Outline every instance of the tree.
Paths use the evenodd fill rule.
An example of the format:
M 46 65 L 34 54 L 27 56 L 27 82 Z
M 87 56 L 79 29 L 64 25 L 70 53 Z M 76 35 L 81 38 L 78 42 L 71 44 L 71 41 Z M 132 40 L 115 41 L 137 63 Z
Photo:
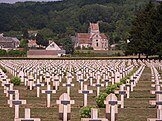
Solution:
M 24 39 L 23 38 L 20 42 L 20 46 L 18 47 L 23 48 L 26 50 L 28 49 L 28 40 Z
M 140 59 L 140 54 L 144 53 L 146 56 L 147 57 L 152 54 L 154 53 L 154 47 L 155 43 L 154 38 L 153 25 L 152 25 L 154 20 L 153 18 L 156 12 L 156 10 L 154 4 L 151 2 L 150 2 L 146 5 L 145 9 L 140 11 L 137 15 L 133 23 L 133 25 L 130 34 L 130 42 L 127 49 L 131 51 L 133 52 L 131 53 L 138 53 Z
M 71 39 L 70 37 L 66 37 L 61 39 L 60 38 L 60 42 L 63 47 L 66 51 L 67 54 L 72 54 L 74 51 L 74 44 Z
M 39 45 L 46 46 L 46 48 L 49 44 L 49 41 L 45 39 L 44 39 L 42 35 L 38 33 L 36 37 L 36 43 Z
M 24 39 L 28 39 L 29 38 L 29 34 L 27 29 L 23 29 L 22 31 L 23 37 Z
M 156 40 L 155 49 L 155 50 L 157 54 L 158 55 L 159 55 L 160 60 L 162 56 L 162 1 L 157 7 L 157 11 L 155 15 L 155 19 L 154 17 L 155 20 L 153 26 L 154 24 L 154 30 L 152 30 L 156 33 L 154 33 L 155 37 L 154 35 L 154 40 Z

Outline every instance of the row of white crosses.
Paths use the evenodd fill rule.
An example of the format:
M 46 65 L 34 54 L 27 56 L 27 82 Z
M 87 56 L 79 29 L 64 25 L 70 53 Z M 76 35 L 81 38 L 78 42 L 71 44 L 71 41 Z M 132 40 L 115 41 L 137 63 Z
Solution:
M 129 86 L 124 85 L 121 85 L 120 88 L 120 90 L 115 92 L 118 93 L 121 95 L 121 99 L 122 100 L 118 101 L 116 96 L 114 95 L 116 94 L 111 94 L 107 96 L 105 101 L 104 102 L 106 105 L 106 118 L 98 118 L 98 114 L 97 109 L 91 109 L 91 118 L 84 118 L 80 120 L 83 121 L 114 121 L 118 120 L 115 118 L 118 116 L 116 116 L 118 112 L 118 105 L 121 105 L 121 108 L 124 108 L 124 95 L 127 94 L 127 98 L 129 98 L 130 88 L 130 84 Z M 136 71 L 136 75 L 133 75 L 137 77 L 134 79 L 136 79 L 135 82 L 139 82 L 137 80 L 139 79 L 145 67 L 144 65 L 142 66 Z M 125 91 L 124 88 L 125 86 L 128 87 Z
M 42 90 L 42 93 L 46 93 L 47 95 L 47 107 L 50 107 L 50 95 L 51 93 L 55 93 L 55 90 L 51 90 L 50 87 L 49 82 L 50 84 L 50 75 L 48 75 L 48 72 L 46 76 L 45 74 L 45 81 L 47 84 L 47 90 Z M 87 90 L 87 89 L 86 85 L 83 86 L 84 83 L 83 79 L 80 78 L 81 88 L 80 93 L 83 93 L 84 95 L 84 106 L 88 105 L 87 104 L 87 94 L 92 93 L 92 90 Z M 98 71 L 93 74 L 93 78 L 96 78 L 97 83 L 96 84 L 92 84 L 92 86 L 96 86 L 97 90 L 97 95 L 99 95 L 100 86 L 103 85 L 100 82 L 102 74 L 101 76 L 101 74 L 102 70 Z M 70 71 L 67 75 L 67 83 L 62 85 L 67 87 L 67 92 L 70 97 L 70 87 L 75 85 L 72 84 L 72 78 L 73 78 L 71 74 L 71 70 L 73 69 L 70 69 Z M 34 88 L 32 87 L 37 85 L 35 84 L 34 83 L 34 82 L 36 78 L 36 75 L 33 79 L 33 77 L 30 69 L 27 73 L 27 75 L 29 75 L 28 79 L 27 84 L 28 85 L 30 90 L 31 90 Z M 115 75 L 112 74 L 116 73 L 112 71 L 113 69 L 110 70 L 111 76 L 113 76 L 112 82 L 115 83 L 120 82 L 115 80 L 120 80 L 119 73 L 119 68 L 121 67 L 115 66 L 115 68 L 116 70 L 117 68 L 117 74 Z M 128 74 L 133 68 L 131 65 L 130 67 L 127 68 L 129 69 L 126 69 L 124 76 Z M 38 86 L 36 87 L 40 88 L 41 85 L 38 78 L 37 80 L 39 81 L 37 82 Z M 38 94 L 40 91 L 40 89 L 38 89 L 37 92 Z M 86 78 L 87 76 L 87 72 L 86 72 L 84 76 L 84 78 L 86 74 Z M 116 64 L 117 65 L 121 64 L 120 63 L 119 61 L 118 64 Z M 106 68 L 108 69 L 112 68 L 110 67 Z M 15 76 L 17 73 L 17 71 L 15 75 L 15 70 L 14 72 Z M 39 94 L 36 95 L 39 97 Z M 114 62 L 114 66 L 115 64 Z M 124 65 L 123 63 L 122 65 Z M 85 69 L 87 70 L 87 68 Z M 84 70 L 83 71 L 84 73 Z M 104 75 L 103 76 L 104 78 Z M 122 76 L 123 78 L 123 75 Z M 43 87 L 43 84 L 42 85 Z
M 162 82 L 161 78 L 156 68 L 155 69 L 155 64 L 150 64 L 149 67 L 150 65 L 152 76 L 152 82 L 156 83 L 151 85 L 153 87 L 155 87 L 155 91 L 151 91 L 150 90 L 151 94 L 155 94 L 156 95 L 156 99 L 157 100 L 153 101 L 152 100 L 148 102 L 152 105 L 156 105 L 157 109 L 157 118 L 148 118 L 147 121 L 161 121 L 162 119 L 162 91 L 160 89 L 162 86 L 162 84 L 159 83 Z
M 95 74 L 97 75 L 97 82 L 96 84 L 93 84 L 93 86 L 96 86 L 97 90 L 97 95 L 99 95 L 100 89 L 101 86 L 105 86 L 102 84 L 100 84 L 100 79 L 99 80 L 98 77 L 100 78 L 101 75 L 100 74 L 100 73 Z M 29 89 L 32 90 L 33 84 L 33 80 L 34 80 L 31 74 L 29 76 L 28 83 Z M 66 82 L 68 83 L 63 85 L 67 87 L 67 92 L 70 96 L 70 87 L 74 85 L 70 83 L 72 81 L 68 81 Z M 37 84 L 38 84 L 37 88 L 38 86 L 37 91 L 37 95 L 39 98 L 39 87 L 44 85 L 42 84 L 41 86 L 38 82 Z M 84 79 L 80 80 L 81 86 L 81 91 L 83 87 L 83 80 Z M 48 78 L 46 75 L 47 79 L 47 81 L 45 82 L 49 83 Z M 113 81 L 112 81 L 113 83 L 115 82 Z M 107 83 L 106 87 L 108 85 Z
M 40 119 L 38 118 L 31 118 L 30 115 L 30 109 L 28 108 L 25 109 L 25 117 L 23 118 L 19 118 L 19 106 L 23 104 L 26 104 L 26 100 L 20 100 L 19 97 L 19 91 L 17 90 L 13 90 L 13 84 L 10 84 L 10 88 L 9 89 L 4 91 L 4 92 L 9 94 L 10 98 L 9 97 L 8 103 L 10 106 L 11 108 L 14 104 L 15 106 L 15 116 L 14 121 L 40 121 Z M 74 104 L 74 101 L 72 100 L 70 100 L 70 98 L 68 94 L 65 93 L 61 95 L 59 99 L 56 103 L 59 104 L 59 114 L 63 115 L 62 116 L 61 120 L 62 119 L 64 121 L 68 121 L 69 118 L 70 120 L 70 115 L 69 115 L 71 112 L 71 106 L 69 105 Z M 50 105 L 50 96 L 48 96 L 49 94 L 53 93 L 53 90 L 50 90 L 50 85 L 48 85 L 47 90 L 42 90 L 42 92 L 47 94 L 47 107 L 51 106 Z M 13 99 L 13 95 L 15 95 L 15 99 Z M 3 86 L 5 86 L 4 84 Z M 54 92 L 55 94 L 55 91 Z
M 23 118 L 19 118 L 19 106 L 22 104 L 26 104 L 26 100 L 20 100 L 19 97 L 19 92 L 18 90 L 14 90 L 13 88 L 13 84 L 11 82 L 10 84 L 10 79 L 7 79 L 7 75 L 6 77 L 5 72 L 4 74 L 0 68 L 0 81 L 2 82 L 2 86 L 4 86 L 4 93 L 6 93 L 7 98 L 9 95 L 9 99 L 8 101 L 9 107 L 13 107 L 14 104 L 15 108 L 15 116 L 14 121 L 40 121 L 40 119 L 38 118 L 31 118 L 30 115 L 30 109 L 25 109 L 25 117 Z

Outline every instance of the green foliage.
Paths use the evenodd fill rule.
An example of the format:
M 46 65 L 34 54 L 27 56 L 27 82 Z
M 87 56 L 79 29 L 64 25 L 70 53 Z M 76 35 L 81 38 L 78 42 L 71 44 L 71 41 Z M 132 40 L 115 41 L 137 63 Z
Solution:
M 13 83 L 15 85 L 19 86 L 21 82 L 21 79 L 18 77 L 14 77 L 11 79 L 11 83 Z
M 8 51 L 7 56 L 12 57 L 21 57 L 26 56 L 26 51 L 13 50 L 9 50 L 11 51 Z
M 105 91 L 107 94 L 114 93 L 114 91 L 118 89 L 118 85 L 116 84 L 112 85 L 109 85 L 106 89 Z
M 96 103 L 99 108 L 105 108 L 104 100 L 105 100 L 108 94 L 106 93 L 100 93 L 99 96 L 96 97 Z
M 120 82 L 113 85 L 110 85 L 107 87 L 106 88 L 104 92 L 105 93 L 100 93 L 100 95 L 96 98 L 96 102 L 99 108 L 100 106 L 102 109 L 105 105 L 104 106 L 104 101 L 108 94 L 109 96 L 110 93 L 114 93 L 116 89 L 117 90 L 118 90 L 120 86 L 121 85 L 126 83 L 126 80 L 130 78 L 130 76 L 132 76 L 138 69 L 139 68 L 134 68 L 128 75 L 120 80 Z
M 6 50 L 0 50 L 0 56 L 6 56 L 7 54 Z
M 67 55 L 68 54 L 72 54 L 74 51 L 74 44 L 70 38 L 71 37 L 65 37 L 61 39 L 60 38 L 58 45 L 59 45 L 63 46 L 64 50 L 66 50 Z
M 92 50 L 85 51 L 78 50 L 74 51 L 74 52 L 72 56 L 77 57 L 77 56 L 82 57 L 82 56 L 85 57 L 105 57 L 110 56 L 108 57 L 115 56 L 123 56 L 125 55 L 121 52 L 123 51 L 118 52 L 114 51 L 116 52 L 112 51 L 108 51 L 107 53 L 100 53 L 102 52 L 98 53 L 93 52 L 93 50 L 91 51 Z
M 28 39 L 29 38 L 29 34 L 27 29 L 25 29 L 22 31 L 23 37 L 23 38 Z
M 17 37 L 19 39 L 23 38 L 22 37 L 22 32 L 20 31 L 14 31 L 11 29 L 10 31 L 4 32 L 4 36 L 11 37 Z
M 129 54 L 132 53 L 136 54 L 140 54 L 139 55 L 144 53 L 146 56 L 147 57 L 150 55 L 156 54 L 160 55 L 162 51 L 161 50 L 162 40 L 161 36 L 162 30 L 160 26 L 162 25 L 162 14 L 161 10 L 162 4 L 160 4 L 156 7 L 152 2 L 149 2 L 145 7 L 145 8 L 140 11 L 136 16 L 133 22 L 133 24 L 130 33 L 130 43 L 128 44 L 127 51 L 125 51 Z
M 36 43 L 39 45 L 46 46 L 46 48 L 49 44 L 49 41 L 45 39 L 44 38 L 42 34 L 38 33 L 36 37 Z
M 10 4 L 0 4 L 0 11 L 4 11 L 0 13 L 0 32 L 14 31 L 15 32 L 25 30 L 26 28 L 34 30 L 39 30 L 43 31 L 43 36 L 45 40 L 52 37 L 54 41 L 56 38 L 60 39 L 59 35 L 60 36 L 65 35 L 71 36 L 69 35 L 75 35 L 75 32 L 88 32 L 87 27 L 88 29 L 89 22 L 95 22 L 99 21 L 100 25 L 101 32 L 107 33 L 112 40 L 117 37 L 118 37 L 123 41 L 128 37 L 128 33 L 130 28 L 132 19 L 133 19 L 135 14 L 143 5 L 150 0 L 141 0 L 137 3 L 136 0 L 64 0 L 57 2 L 29 2 Z M 13 34 L 17 36 L 19 34 Z M 26 34 L 24 37 L 27 38 Z M 21 32 L 20 38 L 22 34 Z
M 20 48 L 24 48 L 24 50 L 27 50 L 28 48 L 28 40 L 26 39 L 22 39 L 20 42 L 19 48 L 20 46 Z
M 82 47 L 78 46 L 74 49 L 79 50 L 81 50 L 81 48 Z
M 47 28 L 43 28 L 45 29 L 41 29 L 39 32 L 43 37 L 43 38 L 47 39 L 51 39 L 55 36 L 56 36 L 51 29 Z
M 21 57 L 26 56 L 26 51 L 12 50 L 7 51 L 5 50 L 0 50 L 0 56 L 3 57 Z
M 90 118 L 91 116 L 91 107 L 82 107 L 79 111 L 80 118 Z

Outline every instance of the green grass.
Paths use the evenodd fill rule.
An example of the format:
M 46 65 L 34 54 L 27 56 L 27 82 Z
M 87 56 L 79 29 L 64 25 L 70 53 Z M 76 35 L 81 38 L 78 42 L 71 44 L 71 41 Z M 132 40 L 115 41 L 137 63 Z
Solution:
M 118 121 L 146 121 L 147 118 L 152 118 L 156 117 L 156 109 L 152 106 L 149 105 L 149 100 L 153 100 L 155 96 L 150 94 L 149 90 L 154 89 L 150 87 L 151 83 L 150 81 L 151 77 L 151 74 L 150 69 L 146 68 L 144 71 L 140 80 L 136 87 L 134 88 L 134 92 L 131 92 L 130 96 L 132 97 L 129 99 L 125 99 L 125 108 L 123 109 L 119 109 Z M 21 105 L 20 108 L 20 117 L 24 117 L 24 108 L 31 108 L 31 117 L 36 118 L 41 118 L 41 121 L 59 121 L 58 118 L 58 105 L 56 104 L 56 100 L 58 100 L 60 95 L 65 92 L 66 92 L 66 88 L 61 86 L 58 91 L 57 94 L 52 94 L 51 101 L 51 106 L 50 108 L 46 108 L 46 94 L 40 94 L 40 98 L 36 98 L 36 89 L 32 90 L 33 91 L 28 90 L 22 84 L 19 86 L 15 86 L 14 89 L 19 89 L 20 91 L 20 99 L 24 99 L 28 100 L 26 105 Z M 78 93 L 78 89 L 80 89 L 80 85 L 74 79 L 73 83 L 75 84 L 75 87 L 72 87 L 71 92 L 71 99 L 76 101 L 74 105 L 72 105 L 72 110 L 71 121 L 80 121 L 79 115 L 79 111 L 80 109 L 83 105 L 83 95 Z M 8 98 L 6 98 L 4 93 L 3 92 L 3 87 L 0 87 L 0 121 L 13 121 L 14 117 L 14 108 L 9 108 L 7 101 Z M 94 93 L 89 95 L 88 96 L 88 106 L 92 106 L 95 107 L 96 105 L 96 88 L 94 87 L 89 87 L 87 88 L 94 91 Z M 99 111 L 99 117 L 105 117 L 105 110 L 106 109 L 102 108 Z M 101 92 L 105 91 L 105 87 L 101 87 Z M 45 87 L 41 87 L 41 90 L 47 88 Z M 64 79 L 62 83 L 66 82 L 65 81 Z M 85 82 L 86 85 L 89 82 Z

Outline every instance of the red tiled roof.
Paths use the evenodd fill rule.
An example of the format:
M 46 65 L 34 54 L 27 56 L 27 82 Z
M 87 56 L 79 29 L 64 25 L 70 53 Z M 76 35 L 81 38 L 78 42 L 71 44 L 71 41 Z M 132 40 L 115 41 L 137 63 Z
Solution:
M 90 38 L 90 34 L 88 33 L 77 33 L 77 37 L 79 38 L 83 38 L 88 39 Z
M 36 44 L 36 40 L 29 40 L 29 44 Z
M 80 44 L 91 44 L 92 42 L 90 38 L 90 34 L 88 33 L 77 33 L 77 38 Z

